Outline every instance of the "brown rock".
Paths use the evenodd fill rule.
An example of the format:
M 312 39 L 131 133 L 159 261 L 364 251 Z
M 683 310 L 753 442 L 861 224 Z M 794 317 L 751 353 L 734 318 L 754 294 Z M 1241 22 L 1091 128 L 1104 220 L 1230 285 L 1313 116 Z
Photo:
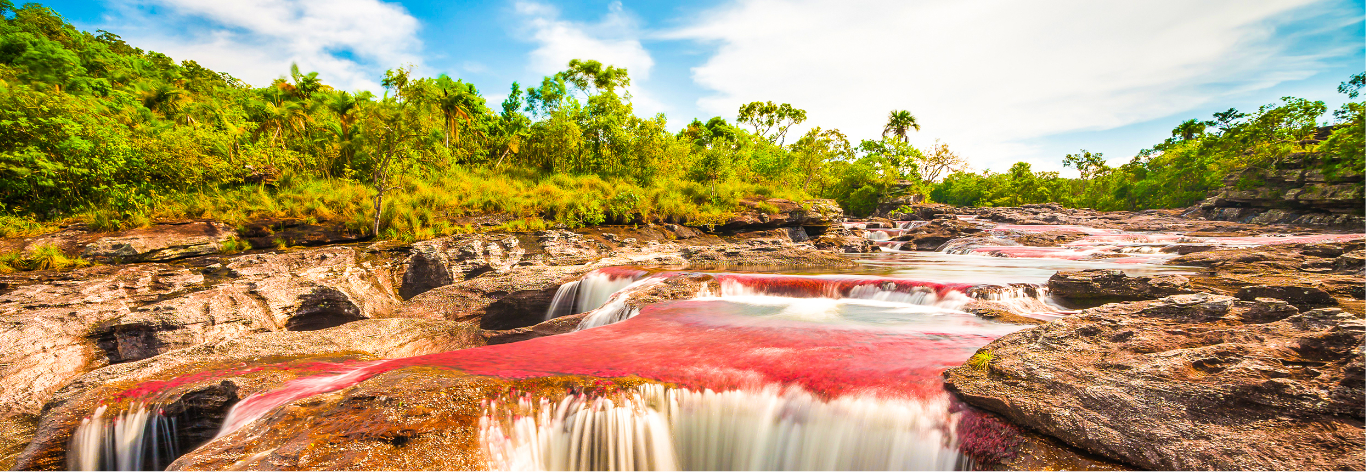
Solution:
M 1331 295 L 1319 288 L 1311 286 L 1281 285 L 1260 285 L 1256 286 L 1244 287 L 1238 290 L 1236 296 L 1240 299 L 1250 301 L 1259 298 L 1271 298 L 1283 300 L 1291 304 L 1302 308 L 1315 306 L 1332 305 L 1337 303 Z
M 1362 414 L 1366 406 L 1361 348 L 1365 331 L 1361 320 L 1336 310 L 1315 310 L 1268 323 L 1244 324 L 1252 307 L 1209 296 L 1191 300 L 1110 304 L 1000 338 L 979 351 L 991 355 L 986 370 L 962 366 L 946 372 L 946 382 L 968 403 L 999 413 L 1013 421 L 1089 451 L 1142 468 L 1162 470 L 1235 469 L 1360 469 L 1366 466 L 1360 451 L 1366 446 Z M 1224 316 L 1211 319 L 1224 308 Z
M 1092 269 L 1072 272 L 1058 272 L 1048 280 L 1048 285 L 1051 295 L 1072 300 L 1138 300 L 1153 299 L 1181 293 L 1191 293 L 1195 291 L 1190 285 L 1189 279 L 1179 275 L 1141 276 L 1131 277 L 1119 270 Z
M 937 219 L 929 223 L 918 227 L 892 240 L 897 241 L 904 241 L 913 243 L 916 251 L 932 251 L 951 240 L 963 237 L 981 234 L 984 230 L 974 223 L 953 219 Z
M 81 257 L 103 262 L 165 261 L 174 259 L 218 253 L 223 243 L 236 237 L 236 232 L 225 224 L 209 221 L 198 221 L 182 224 L 167 224 L 135 229 L 98 239 L 84 248 Z

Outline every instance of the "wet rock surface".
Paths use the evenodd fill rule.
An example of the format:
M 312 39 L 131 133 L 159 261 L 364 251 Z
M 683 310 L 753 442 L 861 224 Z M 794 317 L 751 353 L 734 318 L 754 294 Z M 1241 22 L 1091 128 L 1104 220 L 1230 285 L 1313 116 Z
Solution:
M 1144 468 L 1164 470 L 1223 469 L 1361 469 L 1363 444 L 1363 319 L 1332 308 L 1301 312 L 1283 302 L 1268 299 L 1246 302 L 1222 295 L 1190 294 L 1150 301 L 1110 304 L 1000 338 L 978 351 L 989 360 L 984 367 L 964 366 L 946 371 L 946 383 L 970 404 L 1002 414 L 1010 420 L 1102 456 Z
M 224 224 L 210 221 L 199 221 L 180 224 L 162 225 L 135 229 L 97 239 L 85 246 L 81 252 L 82 257 L 101 262 L 120 262 L 163 261 L 219 253 L 224 243 L 237 237 L 236 231 Z
M 937 219 L 916 228 L 903 235 L 891 239 L 895 241 L 909 242 L 917 251 L 934 251 L 949 241 L 964 237 L 981 235 L 986 231 L 977 224 L 952 218 L 953 219 Z
M 1129 276 L 1120 270 L 1109 270 L 1096 269 L 1070 272 L 1058 272 L 1049 279 L 1048 286 L 1050 293 L 1055 296 L 1074 301 L 1089 300 L 1148 300 L 1181 293 L 1190 293 L 1194 291 L 1186 277 L 1179 275 L 1139 276 Z

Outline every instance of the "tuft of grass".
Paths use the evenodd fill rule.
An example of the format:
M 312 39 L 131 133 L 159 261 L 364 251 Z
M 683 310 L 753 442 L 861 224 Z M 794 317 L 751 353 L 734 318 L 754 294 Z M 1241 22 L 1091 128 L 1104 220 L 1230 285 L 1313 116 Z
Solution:
M 220 243 L 220 252 L 223 254 L 236 254 L 251 249 L 251 245 L 247 242 L 237 237 L 233 237 Z
M 15 251 L 0 254 L 0 273 L 10 273 L 16 271 L 49 270 L 60 270 L 77 268 L 89 266 L 90 262 L 78 257 L 74 258 L 69 257 L 58 247 L 49 244 L 37 246 L 27 253 Z
M 989 351 L 979 351 L 972 356 L 967 362 L 966 364 L 973 369 L 985 372 L 990 371 L 990 363 L 994 358 L 994 354 Z

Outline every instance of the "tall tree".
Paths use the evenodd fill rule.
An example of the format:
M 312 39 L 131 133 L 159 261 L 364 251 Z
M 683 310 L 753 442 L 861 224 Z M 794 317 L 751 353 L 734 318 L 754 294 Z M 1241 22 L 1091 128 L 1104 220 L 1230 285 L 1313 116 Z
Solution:
M 889 115 L 887 124 L 884 127 L 882 135 L 884 137 L 891 134 L 904 143 L 909 141 L 908 131 L 912 129 L 919 131 L 920 127 L 914 115 L 910 112 L 906 110 L 893 110 Z
M 782 146 L 785 142 L 785 136 L 791 126 L 804 122 L 807 118 L 805 110 L 795 108 L 787 102 L 779 105 L 771 101 L 763 102 L 756 101 L 743 105 L 739 108 L 737 122 L 751 125 L 754 129 L 754 133 L 772 143 Z

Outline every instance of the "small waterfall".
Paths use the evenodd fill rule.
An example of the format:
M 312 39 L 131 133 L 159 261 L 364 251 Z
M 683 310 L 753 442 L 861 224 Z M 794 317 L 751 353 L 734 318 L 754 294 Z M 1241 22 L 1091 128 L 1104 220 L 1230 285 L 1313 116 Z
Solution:
M 108 407 L 100 405 L 90 417 L 83 419 L 76 429 L 69 443 L 67 453 L 67 466 L 69 470 L 117 470 L 122 471 L 163 470 L 179 456 L 179 445 L 176 438 L 176 421 L 174 417 L 166 417 L 160 407 L 155 405 L 136 405 L 129 410 L 109 418 L 103 417 Z
M 729 274 L 717 275 L 720 284 L 722 297 L 749 296 L 780 296 L 804 298 L 827 298 L 834 299 L 849 298 L 897 302 L 953 309 L 958 309 L 971 300 L 962 292 L 968 285 L 942 284 L 910 280 L 867 277 L 827 277 Z
M 574 304 L 580 283 L 579 281 L 571 281 L 560 286 L 557 291 L 545 315 L 545 320 L 548 321 L 555 318 L 574 314 Z
M 950 254 L 972 254 L 976 252 L 980 249 L 989 249 L 1002 247 L 1023 246 L 1018 242 L 1004 238 L 988 237 L 966 237 L 951 240 L 939 246 L 935 251 Z
M 489 403 L 480 422 L 481 440 L 492 470 L 950 470 L 964 463 L 956 450 L 954 414 L 949 413 L 944 396 L 927 401 L 882 399 L 853 395 L 825 401 L 801 389 L 770 387 L 755 391 L 695 391 L 648 384 L 609 398 L 571 395 L 557 402 L 525 398 L 507 404 Z
M 628 268 L 612 267 L 596 270 L 584 276 L 579 283 L 574 305 L 575 309 L 571 314 L 587 312 L 599 308 L 608 302 L 612 295 L 649 275 L 646 271 Z
M 889 239 L 889 234 L 885 231 L 878 230 L 876 231 L 865 231 L 863 235 L 864 238 L 874 241 L 884 241 Z
M 1049 319 L 1072 312 L 1052 301 L 1048 293 L 1048 287 L 1044 285 L 1019 283 L 1002 286 L 993 285 L 976 287 L 969 291 L 970 297 L 993 304 L 1013 313 L 1039 318 Z
M 575 331 L 602 326 L 626 320 L 639 313 L 639 308 L 631 306 L 626 303 L 630 295 L 649 288 L 663 282 L 664 278 L 651 277 L 632 282 L 609 296 L 606 301 L 583 318 Z

